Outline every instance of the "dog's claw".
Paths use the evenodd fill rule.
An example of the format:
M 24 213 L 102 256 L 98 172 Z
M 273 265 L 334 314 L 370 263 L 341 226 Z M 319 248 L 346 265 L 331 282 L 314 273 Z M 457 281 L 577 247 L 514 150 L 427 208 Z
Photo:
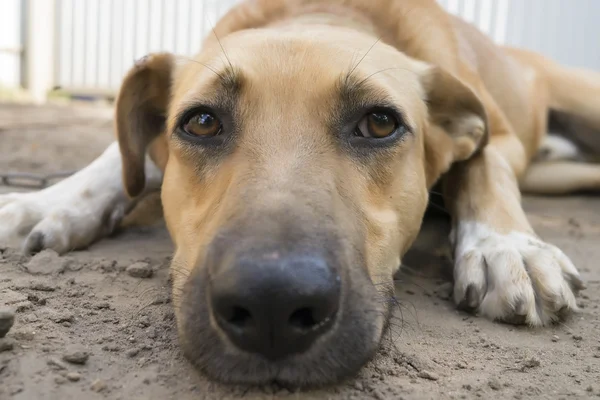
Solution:
M 23 249 L 24 254 L 33 254 L 37 253 L 41 251 L 45 248 L 45 235 L 41 232 L 32 232 L 27 238 L 24 244 Z
M 474 284 L 469 284 L 462 300 L 458 305 L 459 308 L 468 311 L 472 311 L 476 310 L 479 305 L 481 301 L 481 293 Z

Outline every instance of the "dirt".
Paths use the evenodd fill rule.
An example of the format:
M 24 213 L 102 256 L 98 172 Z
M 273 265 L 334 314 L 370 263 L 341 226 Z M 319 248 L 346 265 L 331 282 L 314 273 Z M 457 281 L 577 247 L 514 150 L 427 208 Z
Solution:
M 561 247 L 577 264 L 589 288 L 579 297 L 580 313 L 561 324 L 540 330 L 494 323 L 456 310 L 450 299 L 452 285 L 445 241 L 447 222 L 439 218 L 428 219 L 422 237 L 405 262 L 404 270 L 396 279 L 398 306 L 390 332 L 385 338 L 379 355 L 352 380 L 333 388 L 300 393 L 281 387 L 226 387 L 206 380 L 193 370 L 179 351 L 170 300 L 168 268 L 172 246 L 163 224 L 129 229 L 90 247 L 61 257 L 49 250 L 30 259 L 15 249 L 0 246 L 0 313 L 5 324 L 14 310 L 14 324 L 4 339 L 0 337 L 0 399 L 224 399 L 228 398 L 263 399 L 387 399 L 506 398 L 523 399 L 546 398 L 600 398 L 600 250 L 600 199 L 592 197 L 563 198 L 526 198 L 523 204 L 541 237 Z M 8 171 L 51 172 L 85 166 L 112 140 L 111 110 L 106 107 L 0 105 L 0 173 Z

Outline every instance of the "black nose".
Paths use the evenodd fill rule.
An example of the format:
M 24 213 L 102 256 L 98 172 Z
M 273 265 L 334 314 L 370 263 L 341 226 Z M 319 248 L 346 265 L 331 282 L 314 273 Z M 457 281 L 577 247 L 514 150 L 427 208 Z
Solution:
M 283 256 L 276 252 L 269 252 L 257 255 L 242 255 L 221 264 L 211 276 L 209 292 L 213 314 L 220 327 L 237 347 L 246 351 L 260 354 L 271 360 L 281 359 L 291 354 L 304 352 L 322 335 L 332 327 L 339 306 L 341 280 L 339 276 L 328 264 L 324 258 L 314 255 L 301 255 Z

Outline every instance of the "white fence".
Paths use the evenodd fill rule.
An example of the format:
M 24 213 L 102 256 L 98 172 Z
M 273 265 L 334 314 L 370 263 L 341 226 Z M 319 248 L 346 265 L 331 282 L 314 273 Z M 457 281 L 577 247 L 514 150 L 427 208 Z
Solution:
M 75 93 L 110 93 L 117 89 L 123 75 L 136 59 L 152 51 L 168 51 L 187 55 L 197 51 L 203 38 L 220 17 L 237 0 L 0 0 L 0 86 L 27 86 L 37 99 L 42 100 L 49 89 L 59 87 Z M 448 10 L 474 23 L 499 43 L 528 48 L 544 53 L 562 63 L 600 70 L 600 0 L 438 0 Z

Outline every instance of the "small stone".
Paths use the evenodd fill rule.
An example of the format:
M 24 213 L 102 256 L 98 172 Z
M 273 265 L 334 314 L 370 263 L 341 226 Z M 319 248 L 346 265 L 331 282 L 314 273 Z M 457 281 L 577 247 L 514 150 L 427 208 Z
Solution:
M 54 292 L 57 288 L 57 286 L 44 282 L 31 282 L 29 286 L 31 290 L 47 292 Z
M 8 351 L 11 351 L 14 347 L 14 342 L 12 339 L 8 338 L 3 338 L 1 339 L 0 340 L 0 353 Z
M 75 372 L 69 372 L 66 376 L 66 377 L 69 381 L 76 382 L 80 380 L 81 379 L 81 375 L 79 373 Z
M 425 370 L 418 372 L 418 377 L 423 378 L 421 379 L 426 379 L 434 381 L 436 381 L 440 378 L 437 375 L 429 371 Z
M 560 339 L 560 337 L 556 335 L 553 335 L 551 339 L 553 343 L 554 342 L 558 342 Z
M 95 379 L 90 386 L 90 389 L 95 392 L 100 392 L 106 389 L 107 385 L 104 381 L 100 379 Z
M 54 368 L 54 369 L 61 370 L 65 370 L 68 368 L 67 367 L 63 362 L 58 359 L 54 358 L 52 358 L 47 361 L 47 365 Z
M 36 333 L 33 329 L 29 328 L 24 328 L 14 332 L 13 337 L 14 335 L 14 338 L 20 341 L 30 341 L 34 340 Z
M 149 264 L 144 262 L 138 262 L 127 266 L 126 271 L 130 276 L 138 278 L 149 278 L 153 275 L 153 271 Z
M 59 274 L 65 271 L 67 267 L 71 264 L 72 260 L 59 256 L 57 252 L 49 249 L 46 249 L 32 257 L 29 262 L 25 266 L 26 271 L 33 275 L 48 275 Z
M 55 383 L 60 384 L 58 385 L 63 384 L 67 381 L 66 380 L 65 377 L 61 376 L 56 376 L 54 379 Z
M 150 326 L 151 324 L 150 320 L 148 316 L 142 316 L 139 321 L 139 326 L 143 328 L 146 328 Z
M 572 336 L 573 340 L 578 341 L 584 340 L 582 339 L 584 338 L 580 335 L 574 335 Z
M 532 368 L 539 367 L 541 364 L 539 360 L 535 357 L 532 357 L 532 358 L 526 361 L 525 362 L 522 367 L 521 370 L 524 371 Z
M 354 388 L 359 391 L 363 391 L 364 390 L 364 386 L 363 386 L 362 382 L 358 381 L 354 383 Z
M 126 351 L 126 353 L 127 357 L 132 358 L 138 355 L 140 351 L 140 349 L 138 348 L 132 348 Z
M 121 351 L 121 347 L 117 345 L 113 344 L 109 344 L 102 347 L 103 352 L 104 351 L 113 352 L 119 352 Z
M 103 310 L 112 308 L 108 302 L 99 302 L 101 303 L 96 303 L 93 307 L 99 310 Z
M 62 310 L 60 311 L 52 309 L 49 309 L 45 311 L 47 318 L 54 322 L 59 324 L 62 323 L 67 322 L 72 323 L 74 320 L 74 314 L 71 312 L 67 310 Z
M 89 352 L 83 349 L 79 348 L 70 348 L 63 354 L 62 359 L 67 362 L 74 364 L 83 365 L 88 361 L 89 357 Z
M 35 323 L 40 321 L 40 319 L 35 313 L 31 313 L 31 314 L 26 315 L 23 317 L 23 321 L 27 323 Z
M 13 309 L 9 308 L 2 307 L 0 310 L 0 338 L 5 337 L 12 327 L 14 323 L 15 319 L 15 313 Z
M 488 386 L 492 389 L 497 391 L 501 389 L 502 387 L 501 383 L 495 378 L 491 378 L 488 382 Z

